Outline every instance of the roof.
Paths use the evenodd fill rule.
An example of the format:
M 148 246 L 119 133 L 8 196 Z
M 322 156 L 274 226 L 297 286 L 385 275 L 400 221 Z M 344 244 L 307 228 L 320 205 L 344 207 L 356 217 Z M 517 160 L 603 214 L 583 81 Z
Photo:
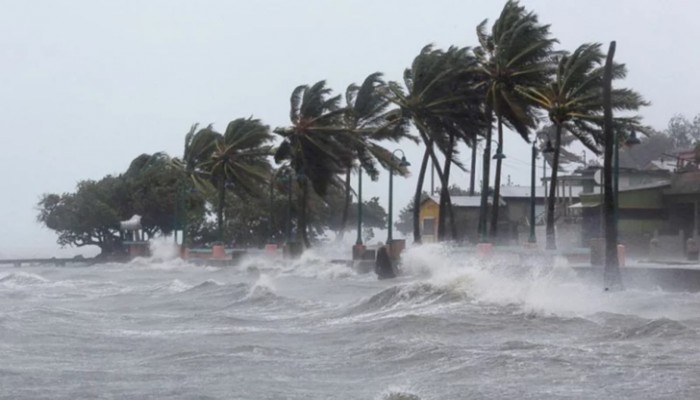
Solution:
M 450 198 L 453 206 L 457 207 L 474 208 L 479 208 L 481 205 L 481 195 L 476 195 L 474 196 L 451 196 Z M 439 196 L 430 196 L 423 201 L 424 202 L 430 200 L 438 204 L 440 200 Z M 489 195 L 487 199 L 488 205 L 492 205 L 493 196 Z M 500 206 L 504 206 L 507 204 L 501 199 L 499 203 Z
M 659 188 L 672 185 L 669 181 L 663 180 L 665 181 L 661 181 L 650 183 L 639 185 L 632 186 L 628 187 L 620 187 L 619 190 L 621 192 L 633 191 L 651 189 L 655 188 Z
M 501 186 L 500 191 L 500 196 L 503 198 L 530 198 L 531 194 L 531 186 Z M 544 198 L 545 190 L 544 186 L 535 186 L 535 197 L 540 198 Z

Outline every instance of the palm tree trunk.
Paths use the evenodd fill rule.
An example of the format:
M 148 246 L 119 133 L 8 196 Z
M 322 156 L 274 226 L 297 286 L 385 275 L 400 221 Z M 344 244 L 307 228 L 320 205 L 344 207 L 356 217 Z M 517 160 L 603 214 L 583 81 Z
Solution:
M 562 127 L 558 122 L 556 125 L 556 133 L 553 158 L 548 201 L 548 206 L 546 220 L 546 248 L 553 250 L 557 248 L 556 243 L 555 231 L 554 227 L 557 178 L 560 150 Z
M 471 169 L 470 174 L 469 195 L 474 197 L 475 191 L 475 174 L 476 168 L 477 146 L 477 140 L 475 136 L 472 144 L 471 153 Z
M 426 146 L 422 160 L 415 192 L 414 196 L 413 213 L 413 229 L 414 243 L 421 243 L 420 218 L 420 207 L 422 192 L 427 165 L 429 158 L 429 152 Z M 432 142 L 425 145 L 428 146 L 432 145 Z
M 444 180 L 442 183 L 441 188 L 439 209 L 438 232 L 438 240 L 441 241 L 445 239 L 446 224 L 447 216 L 447 205 L 450 197 L 449 190 L 449 177 L 452 160 L 452 157 L 454 145 L 454 136 L 450 136 L 450 150 L 445 156 L 445 164 L 443 176 Z
M 491 121 L 492 117 L 492 111 L 490 108 L 485 111 L 489 122 L 489 126 L 486 134 L 485 147 L 483 155 L 482 187 L 481 190 L 481 201 L 478 227 L 479 241 L 486 241 L 488 236 L 486 227 L 488 216 L 488 194 L 490 167 L 491 149 L 492 127 Z
M 501 180 L 502 160 L 503 159 L 499 158 L 496 161 L 496 166 L 494 187 L 493 206 L 491 217 L 491 237 L 496 240 L 498 233 L 499 205 Z M 498 121 L 498 150 L 503 151 L 503 125 L 500 113 L 497 117 Z
M 299 228 L 305 248 L 311 248 L 307 230 L 307 213 L 308 191 L 308 186 L 306 177 L 302 177 L 302 179 L 300 183 L 302 195 L 301 196 L 299 218 L 299 222 L 298 224 Z
M 224 243 L 223 238 L 223 215 L 225 199 L 225 185 L 223 175 L 219 180 L 219 193 L 217 215 L 217 236 L 218 236 L 217 240 L 222 244 Z
M 342 239 L 344 235 L 345 231 L 351 203 L 352 198 L 351 193 L 351 186 L 350 182 L 351 178 L 351 170 L 349 167 L 345 178 L 345 199 L 343 211 L 341 220 L 337 236 L 338 239 Z
M 606 245 L 605 256 L 604 282 L 606 290 L 611 289 L 620 289 L 622 284 L 617 253 L 618 234 L 617 225 L 615 218 L 615 204 L 614 197 L 618 194 L 613 192 L 613 181 L 612 170 L 613 150 L 616 134 L 613 130 L 612 124 L 613 120 L 611 102 L 611 89 L 613 62 L 614 52 L 615 54 L 616 41 L 611 41 L 604 70 L 603 85 L 604 129 L 604 201 Z

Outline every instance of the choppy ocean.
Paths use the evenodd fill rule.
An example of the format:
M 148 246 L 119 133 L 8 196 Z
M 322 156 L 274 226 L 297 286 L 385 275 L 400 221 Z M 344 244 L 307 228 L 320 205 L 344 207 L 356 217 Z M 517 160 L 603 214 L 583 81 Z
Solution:
M 410 249 L 404 256 L 403 275 L 398 279 L 378 281 L 373 274 L 358 274 L 345 266 L 331 263 L 330 256 L 319 249 L 292 263 L 258 257 L 247 258 L 239 266 L 220 268 L 189 265 L 178 260 L 138 259 L 130 263 L 89 266 L 0 268 L 0 399 L 547 399 L 700 399 L 700 294 L 628 289 L 621 292 L 603 292 L 599 285 L 583 282 L 565 265 L 530 265 L 518 271 L 500 266 L 498 260 L 482 262 L 437 245 Z

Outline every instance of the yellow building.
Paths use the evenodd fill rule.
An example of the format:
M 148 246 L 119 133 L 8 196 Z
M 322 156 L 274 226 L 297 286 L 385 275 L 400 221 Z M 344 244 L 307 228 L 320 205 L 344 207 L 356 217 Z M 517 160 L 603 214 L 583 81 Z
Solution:
M 477 230 L 481 197 L 478 195 L 474 196 L 451 196 L 451 200 L 456 222 L 459 227 L 459 231 L 460 239 L 465 239 L 471 242 L 477 243 Z M 420 206 L 419 217 L 422 240 L 425 243 L 437 242 L 437 238 L 439 215 L 439 196 L 428 196 L 422 201 Z M 488 197 L 488 205 L 492 206 L 492 197 Z M 505 203 L 502 199 L 499 203 L 500 207 L 504 207 Z M 504 217 L 506 213 L 501 213 Z

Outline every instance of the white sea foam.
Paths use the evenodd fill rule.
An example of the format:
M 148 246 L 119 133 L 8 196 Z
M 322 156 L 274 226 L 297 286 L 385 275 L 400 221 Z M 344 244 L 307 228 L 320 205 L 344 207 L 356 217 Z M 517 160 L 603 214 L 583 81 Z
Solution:
M 16 288 L 21 288 L 30 286 L 46 284 L 50 282 L 49 280 L 37 274 L 26 272 L 14 272 L 0 276 L 0 284 L 1 284 L 7 287 Z
M 560 259 L 549 260 L 541 259 L 524 266 L 510 257 L 480 259 L 472 248 L 467 250 L 438 244 L 411 247 L 403 254 L 403 271 L 442 287 L 465 291 L 467 295 L 478 301 L 508 306 L 517 304 L 525 313 L 550 314 L 568 317 L 591 315 L 600 312 L 608 312 L 638 315 L 653 318 L 667 317 L 676 318 L 700 318 L 700 310 L 693 311 L 689 304 L 697 304 L 700 294 L 683 293 L 671 294 L 666 292 L 630 289 L 618 292 L 604 292 L 602 285 L 596 285 L 579 278 L 574 270 Z M 669 307 L 669 299 L 676 303 L 676 307 Z

